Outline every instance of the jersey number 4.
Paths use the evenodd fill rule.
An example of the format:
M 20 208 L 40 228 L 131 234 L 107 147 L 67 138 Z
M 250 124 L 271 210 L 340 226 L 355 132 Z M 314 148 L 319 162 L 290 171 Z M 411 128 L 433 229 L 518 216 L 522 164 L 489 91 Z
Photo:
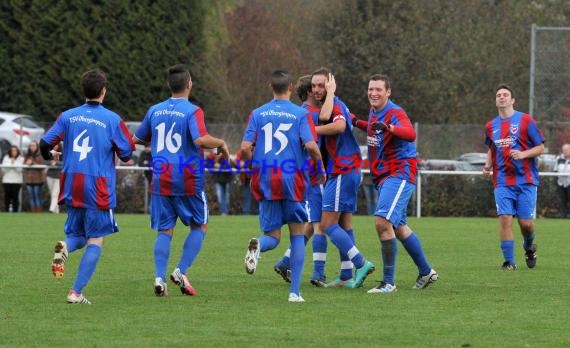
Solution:
M 291 123 L 280 124 L 273 133 L 273 123 L 268 123 L 262 127 L 264 134 L 264 145 L 265 143 L 264 153 L 266 154 L 272 150 L 273 146 L 273 138 L 277 139 L 280 144 L 280 149 L 274 154 L 277 155 L 283 151 L 287 147 L 288 143 L 288 139 L 283 132 L 287 131 L 292 127 Z
M 94 147 L 89 146 L 89 142 L 90 138 L 89 135 L 82 139 L 81 144 L 79 144 L 80 141 L 83 136 L 87 131 L 87 129 L 84 129 L 73 141 L 73 151 L 79 153 L 79 161 L 86 159 L 87 155 L 93 148 Z

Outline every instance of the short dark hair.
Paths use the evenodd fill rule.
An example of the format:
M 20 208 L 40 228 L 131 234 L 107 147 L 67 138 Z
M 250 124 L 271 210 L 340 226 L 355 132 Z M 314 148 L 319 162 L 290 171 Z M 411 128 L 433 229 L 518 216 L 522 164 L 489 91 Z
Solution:
M 508 84 L 504 83 L 499 83 L 495 90 L 495 94 L 501 89 L 505 89 L 509 91 L 511 94 L 511 96 L 514 100 L 515 96 L 515 95 L 512 88 Z
M 270 84 L 275 94 L 284 94 L 292 83 L 292 79 L 288 71 L 280 69 L 272 71 L 270 79 Z
M 316 75 L 323 75 L 328 78 L 328 77 L 331 72 L 331 70 L 325 67 L 321 67 L 311 73 L 311 77 L 315 76 Z
M 384 81 L 385 83 L 386 90 L 391 89 L 391 83 L 387 75 L 379 74 L 375 74 L 371 76 L 369 80 L 372 81 Z
M 106 87 L 107 79 L 106 74 L 102 70 L 98 69 L 93 69 L 95 70 L 90 70 L 84 73 L 81 78 L 81 84 L 84 94 L 87 99 L 95 99 L 101 96 L 102 90 Z
M 306 75 L 301 77 L 300 77 L 297 82 L 295 89 L 297 95 L 303 103 L 304 102 L 308 99 L 308 96 L 312 89 L 311 82 L 312 75 Z
M 167 81 L 168 86 L 172 93 L 176 93 L 184 91 L 188 83 L 191 79 L 190 73 L 187 67 L 183 64 L 177 64 L 168 68 Z

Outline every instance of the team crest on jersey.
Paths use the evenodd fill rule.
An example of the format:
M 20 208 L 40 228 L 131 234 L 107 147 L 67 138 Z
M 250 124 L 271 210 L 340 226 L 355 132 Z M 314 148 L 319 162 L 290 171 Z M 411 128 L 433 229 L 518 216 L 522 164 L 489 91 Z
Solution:
M 518 124 L 516 125 L 511 125 L 511 126 L 510 130 L 512 134 L 517 134 L 519 129 Z

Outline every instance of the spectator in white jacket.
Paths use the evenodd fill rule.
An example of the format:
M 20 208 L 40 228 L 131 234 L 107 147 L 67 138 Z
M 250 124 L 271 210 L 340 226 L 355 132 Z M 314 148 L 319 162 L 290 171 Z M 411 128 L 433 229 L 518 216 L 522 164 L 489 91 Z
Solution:
M 20 190 L 22 186 L 23 179 L 22 168 L 13 168 L 3 167 L 3 173 L 2 181 L 4 192 L 5 211 L 11 211 L 15 212 L 19 211 L 20 202 L 19 201 Z M 2 163 L 4 165 L 23 165 L 24 159 L 20 154 L 20 150 L 16 145 L 11 146 L 9 152 L 4 157 Z
M 568 176 L 559 176 L 557 182 L 560 201 L 560 217 L 565 218 L 570 217 L 570 206 L 569 208 L 570 202 L 570 144 L 564 144 L 562 147 L 562 154 L 556 158 L 556 166 L 555 171 L 562 173 L 568 174 Z

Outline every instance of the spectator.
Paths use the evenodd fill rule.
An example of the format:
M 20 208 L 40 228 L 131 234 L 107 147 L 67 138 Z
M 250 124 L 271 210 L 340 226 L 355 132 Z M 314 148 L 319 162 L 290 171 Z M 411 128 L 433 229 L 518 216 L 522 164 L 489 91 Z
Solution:
M 250 186 L 251 178 L 251 174 L 247 173 L 247 169 L 244 165 L 244 162 L 241 161 L 241 151 L 238 150 L 236 157 L 236 166 L 240 173 L 239 177 L 242 188 L 242 215 L 248 215 L 252 214 L 256 215 L 258 212 L 258 205 L 257 201 L 252 199 L 251 187 Z
M 49 211 L 52 213 L 59 213 L 58 199 L 60 191 L 60 177 L 62 162 L 63 160 L 61 155 L 58 160 L 52 159 L 45 163 L 50 166 L 46 171 L 46 182 L 48 189 L 50 193 L 50 202 Z M 59 151 L 59 149 L 55 151 Z
M 144 149 L 141 153 L 139 157 L 137 165 L 140 167 L 146 167 L 148 168 L 151 157 L 151 149 L 150 144 L 146 143 Z M 152 171 L 150 170 L 145 170 L 144 173 L 146 179 L 149 184 L 150 184 L 152 177 Z
M 557 182 L 560 201 L 559 217 L 566 218 L 570 217 L 570 206 L 569 208 L 570 202 L 570 144 L 564 144 L 562 147 L 562 154 L 557 157 L 556 162 L 556 166 L 555 171 L 568 174 L 568 176 L 559 176 Z
M 230 210 L 230 188 L 233 175 L 230 169 L 232 166 L 231 160 L 222 160 L 222 156 L 218 156 L 212 151 L 209 152 L 208 159 L 213 160 L 215 164 L 212 173 L 215 183 L 215 187 L 219 211 L 222 216 L 228 215 Z
M 150 144 L 146 143 L 144 149 L 141 153 L 139 157 L 137 165 L 140 167 L 145 167 L 148 169 L 144 171 L 145 178 L 147 182 L 148 186 L 148 188 L 150 188 L 152 177 L 152 172 L 149 167 L 149 163 L 152 157 Z M 148 212 L 150 213 L 151 210 L 150 205 L 151 199 L 150 201 L 150 189 L 147 189 L 147 196 L 149 199 L 147 199 L 148 205 Z
M 45 179 L 44 176 L 44 170 L 41 168 L 27 168 L 23 170 L 23 181 L 26 186 L 29 197 L 30 209 L 34 213 L 42 211 L 43 197 L 43 188 Z M 37 141 L 32 141 L 29 145 L 28 149 L 24 158 L 24 164 L 29 166 L 36 165 L 41 165 L 45 163 L 41 155 Z
M 5 210 L 7 212 L 19 212 L 19 197 L 23 179 L 22 172 L 22 168 L 3 168 L 4 176 L 3 174 L 2 181 L 4 190 Z M 10 151 L 4 156 L 2 163 L 4 165 L 22 165 L 24 162 L 24 158 L 20 154 L 19 148 L 14 145 L 10 147 Z

